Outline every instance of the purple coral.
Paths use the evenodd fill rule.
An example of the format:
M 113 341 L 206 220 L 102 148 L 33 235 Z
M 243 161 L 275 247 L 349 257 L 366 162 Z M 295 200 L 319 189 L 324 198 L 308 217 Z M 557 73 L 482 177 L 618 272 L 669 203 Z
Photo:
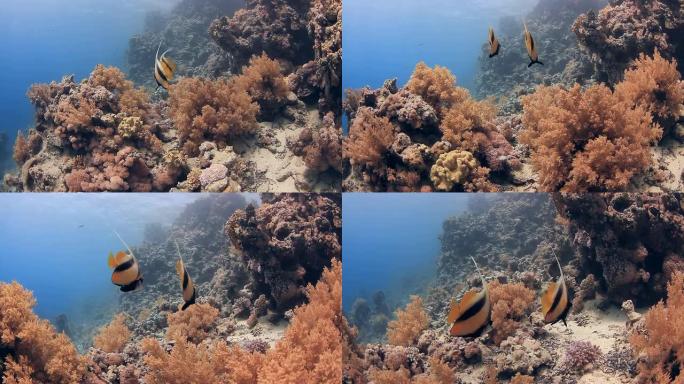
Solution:
M 602 355 L 602 353 L 598 346 L 596 346 L 587 341 L 573 341 L 566 347 L 564 364 L 569 368 L 576 371 L 583 371 L 590 365 L 595 363 Z

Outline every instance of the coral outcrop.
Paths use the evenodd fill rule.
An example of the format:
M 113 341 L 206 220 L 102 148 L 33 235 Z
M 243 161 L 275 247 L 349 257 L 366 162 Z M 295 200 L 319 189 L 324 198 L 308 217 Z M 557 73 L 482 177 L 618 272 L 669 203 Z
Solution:
M 591 11 L 578 17 L 572 27 L 581 47 L 589 54 L 598 76 L 599 80 L 614 83 L 622 78 L 624 70 L 641 54 L 650 55 L 659 50 L 666 58 L 684 59 L 681 43 L 684 25 L 683 7 L 675 1 L 651 0 L 617 0 L 598 11 Z
M 684 236 L 684 214 L 680 204 L 681 196 L 677 194 L 620 194 L 556 195 L 554 199 L 560 213 L 567 221 L 573 245 L 577 253 L 581 269 L 585 273 L 592 273 L 606 290 L 609 299 L 619 306 L 624 300 L 631 299 L 638 305 L 651 303 L 665 294 L 667 282 L 678 272 L 682 270 L 681 243 Z
M 438 66 L 431 68 L 419 62 L 407 85 L 400 89 L 394 80 L 387 80 L 383 87 L 377 90 L 365 89 L 347 92 L 347 99 L 344 104 L 345 112 L 350 120 L 349 136 L 345 139 L 344 158 L 349 165 L 345 174 L 344 189 L 348 191 L 495 191 L 499 189 L 491 182 L 491 173 L 504 177 L 521 165 L 518 156 L 499 128 L 496 118 L 496 107 L 489 101 L 478 101 L 472 98 L 467 90 L 456 85 L 456 79 L 448 69 Z M 471 154 L 472 160 L 459 162 L 454 160 L 467 158 L 466 152 Z
M 257 208 L 251 205 L 234 213 L 225 225 L 225 231 L 232 245 L 241 255 L 252 276 L 251 284 L 246 289 L 254 293 L 265 292 L 269 301 L 276 311 L 283 313 L 304 300 L 305 286 L 318 280 L 324 268 L 330 265 L 331 260 L 341 258 L 341 209 L 339 196 L 282 194 L 264 198 L 263 204 Z

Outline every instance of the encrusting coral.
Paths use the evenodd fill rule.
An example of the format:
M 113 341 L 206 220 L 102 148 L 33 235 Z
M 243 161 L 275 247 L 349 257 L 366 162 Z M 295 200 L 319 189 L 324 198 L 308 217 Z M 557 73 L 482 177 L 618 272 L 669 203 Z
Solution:
M 397 319 L 390 321 L 387 327 L 387 338 L 390 344 L 401 346 L 410 346 L 416 343 L 421 333 L 426 330 L 429 324 L 429 320 L 427 315 L 423 308 L 423 303 L 420 296 L 412 296 L 410 301 L 404 310 L 400 309 L 396 310 L 396 315 Z
M 682 320 L 684 316 L 684 271 L 673 274 L 667 286 L 667 302 L 660 301 L 645 314 L 643 321 L 643 326 L 632 333 L 630 341 L 635 351 L 638 355 L 639 378 L 642 382 L 671 383 L 680 383 L 684 378 L 684 330 L 682 326 Z
M 98 333 L 93 339 L 93 345 L 97 348 L 109 353 L 116 352 L 122 352 L 124 347 L 129 341 L 131 336 L 131 332 L 125 322 L 126 318 L 125 314 L 117 314 L 109 324 L 101 328 Z
M 86 362 L 78 353 L 68 337 L 62 333 L 57 333 L 50 323 L 46 320 L 41 320 L 33 313 L 32 309 L 36 302 L 31 292 L 26 290 L 16 282 L 10 283 L 0 283 L 0 348 L 0 362 L 6 364 L 4 373 L 0 363 L 0 372 L 3 376 L 3 382 L 29 383 L 36 382 L 63 384 L 79 383 L 86 376 Z
M 225 147 L 230 139 L 240 135 L 253 134 L 257 128 L 257 122 L 256 118 L 259 111 L 259 105 L 253 102 L 249 94 L 234 80 L 219 80 L 213 81 L 200 78 L 184 78 L 172 87 L 169 93 L 169 102 L 170 114 L 179 133 L 179 139 L 185 153 L 194 156 L 198 154 L 200 144 L 205 141 L 214 141 L 220 147 Z
M 265 292 L 269 301 L 275 310 L 282 313 L 302 302 L 306 285 L 318 280 L 324 268 L 330 265 L 330 260 L 341 258 L 341 225 L 339 197 L 325 195 L 305 194 L 281 194 L 270 197 L 263 197 L 263 204 L 257 208 L 251 205 L 234 213 L 225 225 L 225 232 L 252 274 L 252 283 L 251 292 Z

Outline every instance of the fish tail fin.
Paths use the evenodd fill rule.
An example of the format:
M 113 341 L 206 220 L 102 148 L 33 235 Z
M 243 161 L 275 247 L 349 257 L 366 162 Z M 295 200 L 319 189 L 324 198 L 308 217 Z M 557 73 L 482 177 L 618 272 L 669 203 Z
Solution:
M 534 64 L 538 64 L 544 66 L 544 65 L 541 61 L 535 60 L 531 61 L 528 65 L 528 68 L 532 67 Z
M 537 61 L 535 62 L 541 65 L 544 66 L 544 63 L 540 61 Z
M 526 67 L 531 68 L 532 66 L 532 65 L 536 62 L 532 61 L 528 64 L 528 66 Z

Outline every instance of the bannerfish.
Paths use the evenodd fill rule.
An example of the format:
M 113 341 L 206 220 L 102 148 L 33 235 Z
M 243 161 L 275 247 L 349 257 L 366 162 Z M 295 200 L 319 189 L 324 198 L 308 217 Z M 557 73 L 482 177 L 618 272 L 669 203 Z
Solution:
M 554 252 L 554 256 L 560 270 L 560 277 L 558 282 L 550 282 L 547 289 L 541 298 L 542 309 L 542 313 L 544 316 L 544 322 L 547 323 L 554 324 L 561 319 L 567 328 L 566 318 L 570 308 L 570 302 L 568 299 L 568 291 L 560 263 Z
M 535 64 L 545 65 L 539 60 L 539 56 L 536 47 L 535 42 L 531 34 L 528 30 L 526 23 L 524 25 L 525 30 L 524 35 L 525 43 L 528 54 L 531 61 L 528 65 L 528 68 Z
M 176 264 L 176 270 L 179 276 L 181 282 L 182 294 L 184 302 L 182 309 L 183 311 L 187 309 L 190 305 L 195 304 L 196 296 L 196 289 L 192 280 L 188 274 L 181 257 L 179 245 L 174 241 L 178 252 L 179 258 Z
M 493 27 L 492 29 L 490 26 L 489 31 L 489 40 L 488 38 L 490 48 L 489 49 L 489 58 L 491 58 L 498 55 L 500 50 L 500 44 L 494 33 Z
M 170 82 L 173 78 L 177 67 L 177 65 L 173 59 L 166 57 L 166 55 L 171 49 L 166 50 L 160 57 L 159 52 L 162 43 L 160 42 L 158 49 L 155 56 L 155 64 L 154 73 L 155 79 L 159 87 L 163 87 L 164 89 L 168 90 L 170 86 Z
M 109 267 L 114 269 L 111 276 L 112 283 L 120 287 L 121 292 L 130 292 L 142 287 L 143 279 L 139 264 L 130 248 L 123 240 L 119 234 L 115 231 L 115 233 L 128 250 L 129 254 L 123 251 L 120 251 L 115 254 L 109 253 L 108 260 Z
M 486 326 L 490 321 L 491 303 L 485 279 L 472 256 L 471 258 L 482 280 L 482 289 L 477 293 L 474 289 L 467 292 L 462 298 L 460 302 L 456 302 L 453 298 L 447 320 L 452 326 L 449 333 L 453 336 L 459 336 L 461 337 L 478 335 Z

